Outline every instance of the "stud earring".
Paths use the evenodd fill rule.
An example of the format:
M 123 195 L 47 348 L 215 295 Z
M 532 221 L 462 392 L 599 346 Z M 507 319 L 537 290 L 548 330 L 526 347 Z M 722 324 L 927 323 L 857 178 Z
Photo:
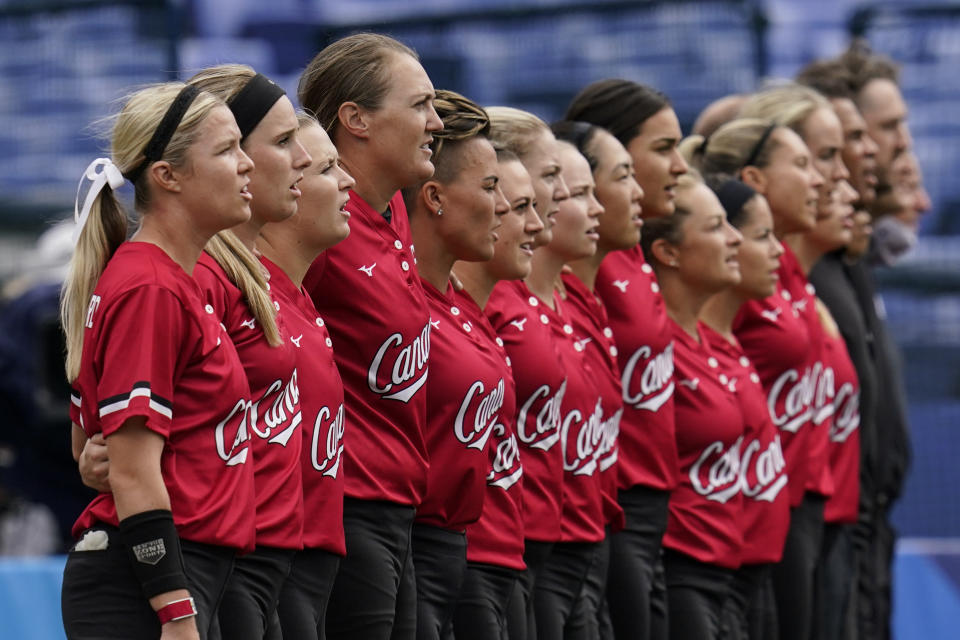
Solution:
M 444 215 L 443 214 L 443 209 L 441 208 L 440 207 L 437 211 L 437 215 L 440 216 Z

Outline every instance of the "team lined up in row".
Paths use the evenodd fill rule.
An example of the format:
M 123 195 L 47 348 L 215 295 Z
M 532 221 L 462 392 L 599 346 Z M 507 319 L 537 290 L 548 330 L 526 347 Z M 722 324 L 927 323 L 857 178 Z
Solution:
M 842 158 L 845 131 L 831 103 L 812 90 L 791 86 L 752 97 L 737 118 L 708 137 L 680 143 L 680 127 L 665 95 L 629 81 L 600 81 L 584 89 L 552 130 L 532 114 L 498 106 L 485 110 L 454 92 L 435 91 L 413 52 L 390 38 L 365 33 L 339 41 L 318 54 L 301 78 L 299 100 L 312 114 L 298 116 L 277 85 L 246 67 L 224 66 L 203 71 L 187 83 L 142 90 L 129 100 L 114 128 L 113 159 L 95 162 L 63 305 L 73 397 L 74 446 L 85 480 L 102 491 L 79 519 L 64 578 L 64 622 L 70 637 L 341 637 L 346 638 L 777 637 L 775 608 L 754 606 L 775 596 L 783 637 L 806 637 L 820 551 L 810 530 L 858 521 L 860 478 L 858 376 L 843 339 L 806 276 L 827 252 L 863 253 L 868 236 L 852 232 L 854 192 Z M 141 224 L 130 240 L 114 195 L 125 178 L 134 183 Z

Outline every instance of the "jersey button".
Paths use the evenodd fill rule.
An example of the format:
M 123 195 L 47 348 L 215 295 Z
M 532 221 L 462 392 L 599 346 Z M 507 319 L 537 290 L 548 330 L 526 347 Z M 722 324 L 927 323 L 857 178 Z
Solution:
M 211 305 L 207 304 L 206 304 L 204 308 L 205 310 L 208 314 L 212 314 L 214 313 L 214 309 Z
M 402 242 L 399 240 L 395 240 L 394 245 L 397 250 L 402 250 L 403 246 Z
M 718 362 L 717 359 L 711 356 L 712 357 L 709 357 L 707 361 L 708 365 L 712 368 L 716 368 L 718 366 Z
M 541 314 L 540 317 L 540 321 L 544 324 L 549 324 L 549 319 L 545 314 Z
M 566 323 L 563 327 L 563 331 L 568 335 L 569 335 L 573 333 L 573 329 L 571 325 L 567 324 Z
M 529 304 L 534 307 L 538 306 L 539 302 L 537 298 L 534 296 L 530 296 L 528 299 Z
M 454 306 L 455 307 L 451 307 L 450 311 L 452 315 L 457 316 L 461 313 L 460 312 L 459 308 Z
M 409 266 L 408 262 L 404 260 L 404 261 L 401 262 L 401 267 L 404 272 L 409 271 Z

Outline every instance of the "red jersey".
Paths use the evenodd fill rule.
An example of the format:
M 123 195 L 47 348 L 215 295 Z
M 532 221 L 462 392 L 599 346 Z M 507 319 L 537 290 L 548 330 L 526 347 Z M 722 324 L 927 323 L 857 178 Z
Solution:
M 251 550 L 255 540 L 253 474 L 247 420 L 250 392 L 236 350 L 210 304 L 206 304 L 198 284 L 157 245 L 129 241 L 118 248 L 99 279 L 87 312 L 80 372 L 72 395 L 71 418 L 90 437 L 101 431 L 107 438 L 132 417 L 145 417 L 147 427 L 167 440 L 159 462 L 179 536 L 194 542 Z M 75 537 L 96 523 L 119 524 L 112 493 L 101 493 L 90 503 L 73 527 Z
M 739 519 L 743 511 L 740 467 L 745 425 L 739 402 L 730 387 L 730 379 L 720 368 L 718 359 L 704 337 L 703 325 L 698 323 L 699 343 L 671 320 L 674 338 L 677 387 L 675 397 L 676 433 L 681 469 L 680 485 L 671 493 L 668 509 L 668 522 L 662 545 L 684 553 L 702 562 L 728 568 L 736 568 L 741 565 L 740 555 L 744 540 Z
M 423 432 L 426 416 L 425 392 L 421 391 L 427 381 L 430 340 L 429 311 L 415 266 L 406 211 L 399 192 L 390 201 L 391 223 L 352 191 L 347 209 L 352 214 L 350 236 L 318 257 L 305 277 L 304 285 L 325 321 L 334 345 L 335 359 L 344 384 L 345 404 L 351 423 L 350 445 L 343 457 L 347 497 L 368 500 L 384 500 L 406 505 L 418 506 L 425 490 L 428 464 Z
M 767 406 L 775 426 L 779 429 L 786 462 L 791 506 L 799 505 L 806 490 L 809 459 L 807 449 L 808 427 L 813 415 L 812 401 L 814 395 L 810 327 L 793 304 L 794 297 L 786 287 L 782 274 L 776 292 L 766 299 L 746 301 L 734 321 L 733 330 L 744 351 L 756 369 L 767 395 Z M 785 252 L 781 259 L 780 273 L 783 274 L 787 256 L 793 256 L 785 245 Z
M 319 315 L 312 301 L 303 289 L 299 289 L 279 267 L 265 258 L 260 258 L 270 273 L 271 293 L 280 306 L 284 324 L 289 334 L 289 340 L 295 347 L 298 379 L 301 390 L 301 409 L 304 416 L 299 470 L 301 475 L 304 514 L 311 514 L 304 522 L 303 545 L 308 548 L 318 548 L 345 556 L 343 517 L 344 474 L 341 465 L 345 430 L 343 385 L 334 358 L 332 341 L 328 334 L 324 320 Z
M 561 526 L 561 542 L 599 542 L 604 538 L 606 520 L 598 460 L 598 453 L 603 442 L 603 405 L 600 387 L 595 383 L 599 375 L 594 372 L 585 355 L 586 343 L 582 340 L 576 340 L 570 317 L 561 301 L 554 294 L 555 310 L 541 304 L 542 313 L 551 329 L 560 354 L 561 363 L 567 374 L 567 385 L 561 406 L 560 444 L 563 458 L 563 472 Z
M 516 393 L 511 369 L 502 340 L 498 337 L 484 314 L 466 292 L 455 293 L 455 301 L 473 327 L 473 333 L 484 340 L 500 357 L 504 373 L 505 390 L 504 403 L 497 420 L 492 426 L 487 446 L 488 452 L 482 513 L 478 521 L 467 526 L 467 561 L 488 564 L 521 570 L 526 568 L 523 558 L 524 547 L 523 510 L 523 470 L 514 425 L 516 410 Z
M 826 336 L 817 309 L 817 301 L 814 287 L 809 282 L 792 252 L 785 253 L 781 261 L 780 275 L 785 287 L 790 291 L 794 308 L 807 325 L 809 333 L 810 385 L 813 393 L 810 400 L 812 412 L 806 449 L 808 454 L 806 489 L 829 497 L 833 492 L 833 482 L 830 472 L 828 442 L 833 413 L 833 403 L 827 400 L 823 391 L 825 367 L 825 344 Z
M 427 402 L 427 419 L 425 435 L 430 463 L 426 492 L 416 514 L 417 522 L 453 530 L 462 530 L 480 517 L 485 491 L 488 460 L 487 444 L 504 409 L 513 410 L 507 403 L 507 379 L 510 375 L 501 347 L 488 339 L 474 321 L 475 312 L 466 313 L 461 307 L 470 298 L 455 297 L 449 284 L 446 294 L 439 292 L 428 281 L 422 280 L 431 316 L 432 375 L 426 386 Z
M 778 431 L 772 421 L 759 376 L 739 344 L 732 344 L 708 326 L 702 324 L 702 334 L 719 362 L 721 372 L 726 375 L 739 403 L 744 421 L 744 440 L 741 446 L 740 475 L 743 498 L 743 510 L 740 521 L 744 542 L 740 559 L 744 564 L 776 563 L 781 559 L 790 520 L 789 493 L 786 489 L 787 484 L 786 465 Z
M 859 501 L 860 432 L 859 399 L 860 392 L 857 374 L 842 337 L 838 335 L 826 337 L 825 364 L 825 377 L 829 380 L 827 391 L 834 408 L 833 418 L 829 434 L 830 438 L 829 450 L 831 473 L 834 484 L 834 493 L 827 501 L 824 508 L 824 518 L 826 522 L 845 523 L 855 523 L 858 517 Z
M 628 488 L 638 485 L 669 491 L 676 486 L 679 466 L 674 429 L 673 393 L 675 388 L 672 335 L 665 307 L 653 269 L 646 262 L 638 247 L 627 251 L 615 251 L 604 258 L 596 279 L 596 291 L 606 308 L 618 353 L 617 357 L 621 376 L 624 410 L 618 442 L 619 487 Z
M 301 439 L 298 429 L 302 420 L 300 405 L 295 349 L 283 324 L 283 317 L 278 312 L 277 321 L 283 343 L 277 347 L 271 347 L 245 302 L 243 294 L 211 256 L 203 252 L 193 274 L 218 320 L 223 323 L 238 353 L 249 383 L 252 399 L 248 419 L 254 467 L 257 545 L 284 548 L 301 548 L 303 521 L 302 486 L 299 466 Z
M 567 304 L 564 308 L 569 312 L 573 339 L 584 346 L 584 355 L 597 377 L 594 381 L 601 395 L 603 409 L 601 427 L 601 438 L 596 450 L 596 456 L 603 494 L 605 518 L 615 531 L 623 528 L 624 514 L 617 501 L 618 480 L 617 473 L 618 446 L 617 442 L 623 411 L 622 391 L 617 360 L 618 352 L 603 303 L 595 293 L 588 290 L 582 281 L 572 274 L 566 274 L 562 277 L 567 293 Z
M 523 524 L 525 538 L 553 543 L 559 540 L 563 476 L 563 457 L 559 446 L 561 406 L 567 386 L 566 374 L 550 326 L 550 317 L 541 311 L 545 308 L 522 281 L 502 281 L 496 285 L 484 310 L 498 336 L 503 342 L 512 367 L 516 390 L 516 432 L 524 469 L 523 494 Z

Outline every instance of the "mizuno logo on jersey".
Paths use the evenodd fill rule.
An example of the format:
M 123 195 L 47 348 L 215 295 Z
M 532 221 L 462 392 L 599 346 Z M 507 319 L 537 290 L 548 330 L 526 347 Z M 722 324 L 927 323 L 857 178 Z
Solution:
M 368 266 L 362 266 L 358 267 L 358 271 L 365 273 L 369 277 L 373 277 L 373 270 L 377 265 L 377 263 L 374 263 Z
M 615 280 L 611 283 L 623 293 L 626 293 L 627 288 L 631 282 L 628 280 Z
M 777 323 L 779 319 L 779 316 L 783 309 L 779 308 L 770 309 L 761 311 L 760 315 L 772 323 Z
M 253 330 L 254 330 L 256 325 L 256 321 L 255 318 L 251 318 L 242 322 L 241 321 L 241 326 L 247 327 L 248 329 Z
M 679 384 L 687 387 L 694 391 L 696 391 L 698 387 L 699 383 L 699 378 L 689 379 L 679 380 L 678 383 Z
M 510 324 L 516 327 L 518 331 L 523 331 L 525 323 L 527 322 L 527 318 L 522 318 L 522 319 L 510 321 Z

